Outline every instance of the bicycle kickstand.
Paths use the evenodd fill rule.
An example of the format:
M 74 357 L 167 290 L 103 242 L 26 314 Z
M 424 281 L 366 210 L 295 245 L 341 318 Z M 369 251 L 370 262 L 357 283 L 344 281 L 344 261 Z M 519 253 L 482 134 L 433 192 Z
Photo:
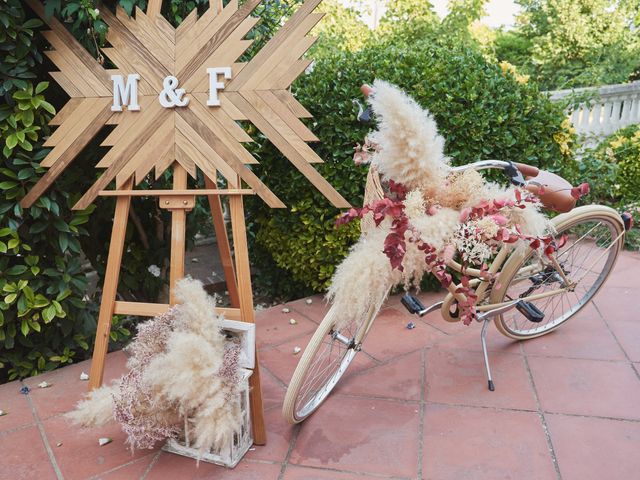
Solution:
M 500 315 L 508 311 L 517 306 L 520 300 L 514 300 L 498 307 L 481 313 L 475 318 L 479 322 L 483 322 L 481 333 L 481 340 L 485 366 L 488 382 L 488 389 L 494 392 L 495 388 L 491 374 L 486 343 L 487 328 L 491 320 L 494 316 Z
M 486 336 L 488 328 L 487 328 L 491 320 L 490 318 L 484 318 L 481 333 L 481 340 L 484 359 L 485 366 L 488 382 L 488 388 L 491 392 L 495 390 L 495 388 L 491 374 L 486 343 Z

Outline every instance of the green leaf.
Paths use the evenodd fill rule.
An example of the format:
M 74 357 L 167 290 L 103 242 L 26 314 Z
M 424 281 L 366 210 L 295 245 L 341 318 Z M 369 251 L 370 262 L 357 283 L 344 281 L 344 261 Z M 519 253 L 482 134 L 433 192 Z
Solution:
M 41 82 L 39 82 L 36 87 L 35 92 L 37 94 L 39 94 L 49 87 L 49 82 L 45 81 Z
M 23 265 L 14 265 L 14 266 L 6 270 L 6 274 L 11 276 L 20 275 L 27 271 L 27 266 Z
M 31 99 L 32 95 L 28 92 L 24 90 L 20 90 L 13 93 L 12 97 L 17 100 L 27 100 Z
M 40 106 L 41 107 L 45 109 L 48 112 L 53 115 L 55 115 L 56 111 L 54 107 L 49 103 L 47 101 L 43 101 Z
M 56 309 L 54 305 L 49 305 L 48 307 L 42 310 L 42 316 L 45 323 L 48 323 L 55 318 L 56 314 Z
M 34 29 L 39 27 L 43 25 L 43 23 L 38 19 L 28 19 L 22 26 L 23 29 Z M 41 82 L 44 83 L 48 83 L 46 82 Z M 49 2 L 44 2 L 47 3 Z
M 26 319 L 23 319 L 21 322 L 21 332 L 25 337 L 28 335 L 29 331 L 29 325 Z
M 69 240 L 68 242 L 68 237 L 66 233 L 61 232 L 58 237 L 59 244 L 60 248 L 63 253 L 67 251 Z

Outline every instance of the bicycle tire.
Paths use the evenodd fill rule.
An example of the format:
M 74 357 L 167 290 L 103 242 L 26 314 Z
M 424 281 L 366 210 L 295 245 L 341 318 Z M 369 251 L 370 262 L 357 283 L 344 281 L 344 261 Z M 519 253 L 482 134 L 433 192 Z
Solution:
M 345 372 L 361 348 L 363 342 L 384 302 L 384 298 L 371 307 L 367 313 L 361 317 L 352 320 L 339 334 L 346 331 L 350 334 L 340 339 L 332 328 L 336 325 L 338 312 L 335 306 L 332 306 L 312 336 L 299 362 L 288 386 L 283 405 L 283 416 L 291 424 L 299 423 L 315 412 L 326 399 Z M 330 361 L 328 366 L 323 366 L 324 357 L 328 354 Z M 338 347 L 338 354 L 331 360 L 332 349 Z M 347 346 L 345 338 L 350 342 Z M 320 368 L 319 373 L 315 373 Z
M 569 241 L 557 252 L 556 257 L 565 273 L 575 279 L 581 279 L 574 290 L 553 296 L 530 301 L 546 315 L 542 322 L 532 322 L 516 309 L 496 317 L 495 323 L 498 330 L 505 336 L 519 340 L 535 338 L 548 333 L 556 329 L 578 313 L 595 295 L 607 279 L 616 262 L 619 253 L 624 243 L 624 225 L 618 213 L 609 207 L 597 205 L 577 207 L 570 212 L 558 216 L 553 219 L 557 237 L 564 234 L 568 235 Z M 491 303 L 499 303 L 512 300 L 517 296 L 523 296 L 522 288 L 526 288 L 525 292 L 535 289 L 531 293 L 541 293 L 547 288 L 558 288 L 562 283 L 562 278 L 548 265 L 543 269 L 544 262 L 542 254 L 530 249 L 522 249 L 513 253 L 504 266 L 497 282 L 501 288 L 494 288 L 490 298 Z M 538 262 L 537 268 L 534 262 Z

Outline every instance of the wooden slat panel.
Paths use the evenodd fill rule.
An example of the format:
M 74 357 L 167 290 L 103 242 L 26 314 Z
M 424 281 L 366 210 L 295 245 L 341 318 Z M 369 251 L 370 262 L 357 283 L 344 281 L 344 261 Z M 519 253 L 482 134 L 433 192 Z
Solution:
M 81 99 L 80 104 L 74 111 L 70 118 L 62 125 L 55 130 L 43 144 L 44 147 L 52 147 L 58 145 L 66 137 L 71 135 L 71 142 L 86 125 L 86 120 L 85 116 L 91 116 L 98 103 L 95 98 Z M 50 167 L 57 159 L 62 152 L 58 150 L 59 151 L 49 155 L 41 162 L 41 166 L 46 167 Z
M 147 15 L 154 17 L 155 16 L 160 14 L 162 4 L 162 0 L 148 0 L 147 8 L 146 11 Z
M 304 59 L 296 62 L 291 66 L 289 70 L 284 73 L 281 77 L 274 82 L 273 88 L 278 89 L 287 89 L 293 82 L 297 78 L 306 70 L 313 61 L 314 60 L 308 59 Z
M 243 85 L 253 77 L 258 70 L 265 64 L 271 61 L 272 56 L 276 51 L 282 42 L 284 42 L 295 29 L 298 24 L 317 7 L 321 0 L 307 0 L 277 32 L 272 38 L 251 60 L 248 65 L 233 81 L 229 87 L 235 90 L 241 89 Z
M 208 9 L 189 30 L 178 29 L 176 39 L 177 50 L 182 53 L 176 59 L 176 70 L 181 70 L 188 62 L 200 50 L 207 40 L 205 33 L 210 36 L 215 34 L 231 17 L 238 9 L 237 0 L 232 0 L 223 11 L 218 15 L 214 9 Z M 213 49 L 208 50 L 213 52 Z
M 297 147 L 302 142 L 296 142 L 297 138 L 289 128 L 263 101 L 257 94 L 245 93 L 251 101 L 251 103 L 238 93 L 229 92 L 228 96 L 240 110 L 244 112 L 248 117 L 296 167 L 333 205 L 339 208 L 349 208 L 350 204 L 308 163 L 308 159 L 317 157 L 314 151 L 312 155 L 305 151 L 299 151 Z M 303 145 L 310 150 L 307 144 Z
M 239 142 L 253 142 L 253 140 L 227 113 L 224 108 L 215 107 L 207 109 L 208 114 L 215 118 L 234 139 Z M 208 94 L 195 93 L 191 95 L 203 105 L 206 106 L 206 102 L 208 98 Z M 244 162 L 247 163 L 258 163 L 254 158 L 252 162 Z
M 183 20 L 181 24 L 176 28 L 175 32 L 176 40 L 176 44 L 179 44 L 179 39 L 183 37 L 184 32 L 192 30 L 195 26 L 196 22 L 198 19 L 198 15 L 197 8 L 194 8 Z
M 124 51 L 118 49 L 116 48 L 108 47 L 102 49 L 103 54 L 111 60 L 114 64 L 118 65 L 120 71 L 128 73 L 121 73 L 126 81 L 127 74 L 136 73 L 138 68 L 134 64 L 130 62 L 131 57 Z M 155 87 L 150 84 L 144 77 L 141 77 L 138 82 L 138 91 L 140 96 L 149 95 L 153 95 L 157 97 L 159 91 L 157 86 L 162 84 L 155 81 Z M 113 89 L 113 83 L 111 87 Z
M 176 119 L 176 126 L 179 132 L 176 135 L 176 144 L 184 151 L 192 155 L 195 162 L 206 174 L 212 174 L 213 171 L 218 170 L 229 183 L 233 187 L 238 187 L 237 178 L 237 174 L 234 169 L 221 158 L 218 154 L 191 126 L 186 120 L 179 116 Z
M 91 97 L 98 96 L 95 91 L 85 79 L 85 77 L 74 72 L 75 65 L 65 57 L 61 51 L 57 50 L 51 50 L 49 51 L 45 51 L 45 55 L 59 68 L 61 72 L 65 72 L 65 76 L 71 81 L 76 89 L 80 92 L 83 97 Z M 44 32 L 48 34 L 53 32 Z
M 72 115 L 75 110 L 84 100 L 77 98 L 71 98 L 56 114 L 49 122 L 49 126 L 58 126 L 69 119 Z
M 116 17 L 121 23 L 125 27 L 134 35 L 153 57 L 165 67 L 170 73 L 174 68 L 174 60 L 173 56 L 175 48 L 173 42 L 169 41 L 163 33 L 158 31 L 152 19 L 146 15 L 139 7 L 136 7 L 136 15 L 135 20 L 129 17 L 123 8 L 118 5 L 116 8 Z
M 120 170 L 128 161 L 148 139 L 152 134 L 164 121 L 168 113 L 157 102 L 153 102 L 145 111 L 141 111 L 141 115 L 138 123 L 123 136 L 121 141 L 116 144 L 106 155 L 113 158 L 109 167 L 96 182 L 92 185 L 78 202 L 74 205 L 73 209 L 77 210 L 87 208 L 95 199 L 100 191 L 105 189 L 108 184 L 112 181 Z
M 203 66 L 225 66 L 232 65 L 244 52 L 253 42 L 253 40 L 242 40 L 251 29 L 260 20 L 255 17 L 248 17 L 233 31 L 229 35 L 218 48 L 212 51 L 208 57 L 204 61 Z M 189 91 L 209 91 L 209 76 L 205 67 L 194 71 L 193 75 L 184 82 L 185 88 Z
M 153 168 L 157 160 L 165 155 L 174 142 L 174 125 L 172 115 L 165 116 L 165 120 L 152 134 L 149 138 L 134 154 L 116 175 L 116 188 L 118 188 L 129 178 L 133 175 L 139 173 L 140 177 L 136 176 L 136 184 L 140 183 L 143 176 Z
M 88 88 L 86 92 L 86 96 L 108 96 L 110 92 L 108 88 L 108 84 L 104 85 L 100 78 L 96 77 L 93 70 L 89 68 L 80 61 L 76 55 L 56 32 L 52 31 L 44 31 L 43 35 L 55 50 L 45 52 L 60 69 L 75 83 L 79 84 L 78 89 L 82 85 L 86 84 Z M 64 63 L 59 60 L 64 59 Z
M 110 78 L 107 73 L 97 60 L 91 56 L 87 50 L 77 41 L 55 17 L 47 17 L 44 12 L 44 7 L 38 0 L 24 0 L 29 6 L 44 22 L 48 24 L 55 33 L 60 37 L 63 42 L 75 55 L 86 69 L 107 88 L 111 83 Z
M 49 72 L 52 77 L 70 97 L 74 98 L 81 97 L 85 97 L 75 84 L 61 72 L 57 71 Z
M 254 116 L 251 121 L 261 118 L 268 122 L 270 130 L 278 133 L 278 136 L 285 140 L 286 144 L 290 145 L 294 150 L 286 149 L 290 152 L 296 151 L 298 154 L 293 157 L 303 159 L 308 163 L 323 163 L 323 161 L 307 143 L 303 141 L 279 115 L 275 111 L 270 105 L 261 98 L 258 92 L 242 92 L 240 95 L 254 108 Z M 271 136 L 261 128 L 261 130 L 271 141 Z M 277 145 L 274 141 L 274 145 Z
M 157 98 L 149 96 L 139 97 L 139 104 L 141 108 L 139 111 L 133 111 L 113 112 L 112 117 L 116 115 L 120 119 L 113 131 L 111 131 L 101 144 L 101 146 L 114 146 L 122 137 L 131 128 L 138 122 L 139 118 L 142 114 L 153 102 L 157 102 Z M 100 162 L 96 165 L 96 168 L 107 168 L 111 162 L 103 157 Z
M 316 142 L 320 140 L 282 103 L 280 101 L 271 91 L 266 90 L 264 91 L 257 92 L 260 96 L 270 108 L 283 119 L 296 135 L 306 142 Z
M 224 41 L 244 20 L 255 8 L 262 0 L 247 0 L 214 35 L 210 36 L 207 42 L 192 56 L 186 56 L 190 60 L 182 67 L 176 65 L 178 71 L 177 78 L 190 78 L 196 70 L 201 67 L 212 51 L 218 48 Z M 227 6 L 221 15 L 221 17 L 228 8 Z
M 269 190 L 253 172 L 245 167 L 232 151 L 228 147 L 210 128 L 199 119 L 192 109 L 179 110 L 179 114 L 197 133 L 204 140 L 216 151 L 217 151 L 242 179 L 272 208 L 284 208 L 285 206 L 275 194 Z
M 167 170 L 175 160 L 175 143 L 174 147 L 169 150 L 156 164 L 155 169 L 155 179 L 157 180 L 161 177 L 165 170 Z M 176 130 L 174 137 L 179 133 Z
M 180 148 L 175 148 L 175 156 L 176 160 L 185 170 L 191 177 L 195 179 L 197 178 L 196 173 L 196 165 L 193 158 L 188 155 Z
M 52 166 L 20 202 L 22 208 L 28 208 L 44 193 L 57 178 L 76 157 L 81 150 L 86 146 L 102 127 L 107 118 L 111 115 L 110 106 L 110 101 L 107 99 L 95 99 L 95 101 L 104 103 L 103 108 L 97 109 L 92 119 L 85 119 L 87 123 L 81 135 L 74 139 L 68 147 L 64 149 L 62 153 Z
M 220 124 L 216 118 L 210 115 L 210 109 L 198 101 L 194 101 L 191 109 L 199 118 L 203 122 L 208 126 L 208 128 L 214 131 L 216 135 L 234 155 L 234 157 L 239 159 L 243 164 L 258 164 L 257 160 L 240 144 L 227 131 L 222 124 Z
M 319 14 L 307 18 L 286 41 L 282 43 L 273 55 L 269 62 L 265 63 L 249 80 L 244 83 L 242 89 L 264 89 L 269 88 L 275 78 L 278 78 L 316 42 L 317 37 L 303 35 L 308 31 L 304 23 L 314 23 L 309 20 L 316 22 L 323 16 Z M 300 36 L 294 34 L 300 32 L 305 32 Z
M 287 90 L 274 90 L 273 94 L 292 111 L 295 116 L 299 118 L 311 118 L 314 116 Z
M 48 168 L 55 164 L 65 153 L 66 149 L 68 149 L 79 136 L 84 135 L 88 126 L 94 124 L 95 128 L 99 130 L 103 126 L 97 124 L 98 120 L 104 118 L 103 110 L 106 104 L 105 99 L 99 98 L 89 98 L 84 100 L 83 104 L 75 111 L 73 117 L 63 125 L 59 127 L 49 139 L 45 142 L 45 146 L 55 146 L 41 162 L 42 166 Z M 92 139 L 88 138 L 87 142 Z
M 174 73 L 165 67 L 156 59 L 148 53 L 144 46 L 106 7 L 102 12 L 103 19 L 108 24 L 109 28 L 107 39 L 115 48 L 128 57 L 129 62 L 135 68 L 134 72 L 139 74 L 143 78 L 158 92 L 162 90 L 162 79 Z

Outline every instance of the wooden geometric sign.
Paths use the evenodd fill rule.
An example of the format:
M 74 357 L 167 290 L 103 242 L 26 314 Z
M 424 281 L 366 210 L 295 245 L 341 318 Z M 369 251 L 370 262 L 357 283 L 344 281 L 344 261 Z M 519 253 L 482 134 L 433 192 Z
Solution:
M 83 48 L 58 20 L 45 18 L 43 6 L 38 0 L 25 1 L 52 28 L 43 34 L 54 49 L 45 52 L 60 71 L 50 73 L 71 98 L 50 123 L 58 127 L 44 145 L 52 149 L 41 164 L 50 169 L 21 201 L 22 207 L 29 207 L 36 201 L 105 125 L 116 125 L 101 145 L 111 147 L 95 168 L 106 169 L 73 208 L 84 209 L 114 181 L 117 191 L 133 178 L 136 185 L 151 173 L 157 178 L 176 161 L 195 179 L 197 167 L 209 178 L 215 178 L 218 172 L 226 179 L 229 189 L 241 189 L 243 181 L 272 208 L 286 206 L 247 166 L 259 163 L 242 144 L 253 141 L 236 121 L 251 121 L 333 205 L 342 209 L 350 205 L 310 164 L 323 162 L 306 142 L 319 140 L 299 119 L 312 116 L 287 89 L 312 61 L 300 58 L 317 39 L 306 35 L 324 15 L 312 12 L 322 0 L 307 0 L 249 62 L 237 62 L 253 41 L 244 38 L 260 19 L 250 15 L 262 0 L 246 0 L 240 7 L 237 0 L 231 0 L 223 9 L 221 0 L 210 0 L 210 8 L 199 18 L 195 8 L 176 29 L 160 14 L 161 0 L 149 0 L 146 12 L 136 8 L 135 17 L 129 17 L 120 6 L 114 14 L 105 7 L 100 11 L 109 28 L 107 40 L 111 46 L 101 50 L 118 69 L 106 69 Z

